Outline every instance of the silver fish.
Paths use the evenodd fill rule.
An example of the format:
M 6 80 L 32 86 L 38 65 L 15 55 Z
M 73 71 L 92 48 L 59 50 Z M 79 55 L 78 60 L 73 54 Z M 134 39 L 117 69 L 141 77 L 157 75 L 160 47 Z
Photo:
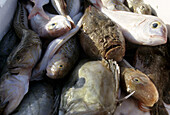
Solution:
M 77 41 L 76 36 L 75 36 L 69 40 L 57 51 L 49 62 L 46 68 L 47 73 L 45 74 L 49 77 L 53 79 L 63 78 L 64 76 L 68 74 L 68 73 L 72 68 L 75 64 L 75 63 L 78 59 L 79 55 L 79 49 Z
M 60 108 L 59 115 L 64 115 L 62 114 L 69 115 L 98 115 L 113 114 L 116 108 L 117 101 L 116 101 L 118 94 L 116 86 L 120 82 L 116 82 L 114 78 L 119 77 L 118 71 L 118 67 L 115 61 L 112 64 L 112 70 L 114 71 L 110 71 L 107 67 L 104 66 L 102 61 L 88 61 L 82 60 L 78 65 L 72 73 L 69 79 L 64 87 L 62 91 Z
M 103 5 L 100 0 L 91 0 L 92 3 L 97 7 L 106 15 L 113 21 L 117 23 L 122 29 L 123 34 L 127 40 L 131 42 L 137 44 L 144 45 L 157 46 L 155 45 L 165 44 L 167 41 L 167 28 L 163 21 L 159 18 L 155 16 L 138 14 L 124 11 L 113 11 L 106 9 Z M 126 20 L 124 20 L 124 17 L 126 17 Z
M 51 14 L 47 12 L 45 13 L 49 16 L 49 20 L 48 20 L 44 18 L 40 15 L 37 15 L 32 18 L 31 17 L 30 23 L 31 21 L 31 26 L 34 31 L 39 34 L 40 37 L 47 38 L 55 38 L 61 36 L 69 31 L 72 27 L 71 23 L 67 19 L 67 18 L 61 15 L 57 15 Z M 32 10 L 32 6 L 29 4 L 27 4 L 26 7 L 29 12 L 33 11 Z

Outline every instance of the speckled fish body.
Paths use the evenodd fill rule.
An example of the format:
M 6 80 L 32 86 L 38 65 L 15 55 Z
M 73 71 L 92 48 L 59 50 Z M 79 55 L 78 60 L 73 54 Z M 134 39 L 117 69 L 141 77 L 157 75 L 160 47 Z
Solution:
M 28 19 L 30 19 L 36 15 L 38 14 L 42 16 L 43 17 L 48 20 L 49 18 L 47 14 L 45 12 L 43 8 L 44 5 L 49 3 L 49 0 L 31 0 L 34 4 L 34 6 L 30 13 L 28 17 Z
M 163 104 L 163 101 L 168 104 L 170 104 L 169 93 L 170 92 L 169 85 L 170 78 L 169 76 L 170 72 L 169 59 L 169 53 L 168 48 L 169 50 L 168 44 L 164 45 L 163 45 L 155 47 L 139 47 L 137 50 L 134 62 L 134 67 L 138 69 L 148 75 L 152 81 L 153 81 L 157 88 L 159 93 L 159 98 L 158 102 L 154 107 L 151 112 L 153 114 L 168 115 L 168 114 Z
M 13 29 L 12 27 L 3 38 L 1 42 L 0 40 L 0 75 L 6 63 L 7 58 L 11 52 L 12 50 L 13 49 L 18 45 L 19 41 L 19 39 L 16 35 Z
M 54 55 L 62 45 L 66 43 L 69 39 L 77 33 L 82 25 L 82 21 L 84 17 L 84 15 L 78 22 L 75 28 L 72 29 L 64 35 L 60 37 L 55 39 L 51 42 L 50 43 L 48 46 L 48 47 L 42 59 L 38 65 L 37 63 L 37 65 L 34 69 L 32 75 L 32 79 L 39 79 L 44 72 L 47 66 L 49 61 L 51 60 Z
M 14 26 L 16 33 L 21 40 L 21 41 L 17 47 L 11 52 L 7 60 L 7 64 L 8 70 L 2 77 L 0 80 L 0 105 L 8 104 L 3 109 L 5 110 L 2 110 L 4 115 L 7 115 L 11 113 L 19 104 L 23 98 L 26 93 L 28 92 L 29 80 L 31 75 L 32 69 L 37 62 L 40 57 L 41 53 L 41 43 L 40 39 L 36 33 L 31 30 L 27 29 L 28 28 L 23 25 L 25 25 L 24 22 L 29 20 L 25 20 L 26 15 L 26 11 L 21 4 L 18 4 L 18 9 L 17 9 L 14 21 Z
M 113 65 L 112 72 L 103 65 L 101 61 L 85 61 L 85 60 L 80 62 L 71 75 L 68 81 L 63 89 L 61 97 L 61 101 L 59 115 L 63 114 L 68 115 L 99 115 L 110 114 L 114 113 L 116 106 L 117 102 L 116 101 L 118 94 L 116 87 L 117 82 L 115 81 L 115 77 L 117 77 L 118 70 L 116 62 Z
M 45 38 L 55 38 L 61 36 L 66 33 L 72 28 L 71 25 L 70 21 L 67 20 L 67 18 L 61 15 L 57 15 L 51 14 L 47 12 L 45 13 L 49 16 L 49 20 L 48 20 L 44 18 L 40 15 L 37 15 L 32 18 L 31 17 L 30 23 L 31 21 L 31 26 L 34 31 L 39 34 L 40 37 Z M 32 6 L 29 4 L 28 3 L 26 7 L 29 12 L 32 10 Z
M 25 96 L 20 104 L 16 110 L 17 111 L 14 111 L 12 115 L 51 115 L 53 109 L 54 99 L 53 89 L 51 85 L 44 82 L 34 82 L 30 84 L 30 87 L 28 92 Z
M 124 55 L 125 51 L 125 41 L 123 36 L 118 25 L 109 19 L 110 18 L 105 17 L 103 13 L 98 10 L 94 7 L 91 7 L 87 8 L 85 13 L 85 17 L 83 20 L 83 24 L 80 35 L 80 42 L 86 54 L 90 57 L 94 59 L 99 59 L 103 58 L 108 59 L 113 59 L 117 61 L 121 61 Z
M 133 10 L 133 12 L 141 14 L 144 14 L 151 15 L 151 7 L 147 4 L 145 4 L 143 0 L 127 0 L 128 6 L 129 8 Z
M 138 70 L 136 70 L 130 66 L 127 66 L 127 61 L 126 64 L 124 60 L 120 63 L 121 71 L 121 79 L 123 80 L 121 80 L 124 85 L 125 83 L 125 90 L 130 93 L 134 91 L 136 92 L 132 95 L 134 97 L 141 103 L 145 106 L 151 107 L 158 101 L 159 97 L 159 95 L 157 89 L 154 84 L 149 78 L 147 75 Z
M 167 28 L 164 22 L 159 18 L 155 16 L 139 14 L 130 12 L 122 11 L 114 11 L 106 9 L 103 5 L 100 0 L 91 0 L 91 1 L 95 6 L 99 8 L 101 12 L 102 12 L 106 15 L 113 21 L 114 21 L 121 27 L 124 37 L 129 41 L 136 44 L 144 45 L 157 46 L 155 45 L 165 44 L 167 41 Z M 126 20 L 124 20 L 124 17 L 126 17 Z
M 78 59 L 79 55 L 79 49 L 77 41 L 76 36 L 75 36 L 69 40 L 57 51 L 49 62 L 46 68 L 47 73 L 45 74 L 49 77 L 53 79 L 63 78 L 72 68 L 75 64 L 75 63 Z
M 127 11 L 131 11 L 127 8 L 129 7 L 126 7 L 123 3 L 118 0 L 101 0 L 103 4 L 107 9 L 112 10 L 118 10 Z

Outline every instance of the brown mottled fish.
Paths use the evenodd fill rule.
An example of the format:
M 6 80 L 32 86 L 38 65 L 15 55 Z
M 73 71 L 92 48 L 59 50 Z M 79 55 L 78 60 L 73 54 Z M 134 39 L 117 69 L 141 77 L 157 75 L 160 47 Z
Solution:
M 113 59 L 117 61 L 121 61 L 125 53 L 125 41 L 121 31 L 117 24 L 112 21 L 101 12 L 94 7 L 92 6 L 87 8 L 84 15 L 83 24 L 80 35 L 80 42 L 86 54 L 90 57 L 94 59 L 99 59 L 103 58 L 108 59 Z
M 126 85 L 123 88 L 129 93 L 135 91 L 135 92 L 132 96 L 136 98 L 139 101 L 140 107 L 141 105 L 149 107 L 153 107 L 154 104 L 158 101 L 159 97 L 159 95 L 157 89 L 154 84 L 149 78 L 147 75 L 136 69 L 131 66 L 127 61 L 123 59 L 121 63 L 120 61 L 121 74 L 121 78 L 122 84 Z

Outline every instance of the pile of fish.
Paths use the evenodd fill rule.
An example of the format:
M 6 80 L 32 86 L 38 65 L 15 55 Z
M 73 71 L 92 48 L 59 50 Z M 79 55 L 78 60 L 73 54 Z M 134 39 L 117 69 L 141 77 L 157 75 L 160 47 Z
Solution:
M 168 27 L 169 21 L 165 20 L 163 9 L 159 10 L 156 6 L 163 8 L 161 3 L 153 4 L 145 0 L 58 0 L 17 0 L 17 8 L 13 7 L 15 10 L 14 18 L 7 19 L 11 24 L 9 29 L 6 25 L 2 30 L 7 32 L 2 34 L 3 37 L 0 43 L 0 115 L 91 115 L 134 115 L 138 114 L 143 115 L 166 115 L 170 114 L 170 89 L 169 85 L 170 79 L 170 57 L 169 33 L 170 29 Z M 5 7 L 9 0 L 5 0 L 5 2 L 0 3 L 1 7 Z M 4 11 L 0 9 L 0 12 Z

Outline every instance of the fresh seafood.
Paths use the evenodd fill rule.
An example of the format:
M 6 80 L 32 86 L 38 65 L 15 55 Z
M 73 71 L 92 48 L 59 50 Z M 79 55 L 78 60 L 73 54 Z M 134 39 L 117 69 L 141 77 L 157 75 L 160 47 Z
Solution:
M 62 78 L 70 71 L 75 64 L 75 63 L 78 59 L 79 55 L 79 49 L 77 41 L 76 36 L 75 36 L 69 40 L 57 51 L 49 62 L 46 68 L 47 73 L 45 74 L 49 77 L 53 79 Z
M 24 26 L 27 18 L 23 18 L 27 16 L 28 15 L 23 15 L 26 14 L 26 11 L 21 4 L 18 4 L 18 8 L 14 19 L 14 27 L 19 38 L 20 37 L 21 38 L 21 42 L 19 44 L 10 54 L 7 60 L 7 64 L 8 70 L 0 79 L 0 105 L 1 109 L 0 110 L 3 115 L 7 115 L 11 113 L 19 104 L 23 98 L 24 96 L 28 91 L 29 84 L 29 80 L 31 75 L 32 69 L 37 62 L 40 57 L 41 53 L 41 43 L 40 39 L 36 33 L 31 30 L 28 29 Z
M 66 16 L 67 14 L 66 8 L 66 4 L 64 0 L 51 0 L 51 2 L 53 6 L 60 15 L 62 15 Z
M 34 82 L 30 84 L 30 89 L 28 93 L 27 93 L 23 99 L 23 100 L 18 107 L 12 114 L 13 115 L 31 115 L 29 114 L 34 115 L 51 115 L 53 109 L 54 99 L 53 89 L 51 85 L 44 82 Z
M 34 31 L 38 33 L 40 37 L 47 38 L 55 38 L 61 36 L 69 31 L 72 27 L 71 23 L 67 20 L 67 18 L 61 15 L 57 15 L 51 14 L 47 12 L 45 13 L 49 16 L 49 20 L 48 20 L 44 18 L 40 15 L 37 15 L 32 18 L 31 19 L 31 26 Z M 32 10 L 32 6 L 29 4 L 28 3 L 26 7 L 29 12 L 33 11 Z
M 166 103 L 168 102 L 168 104 L 169 104 L 168 100 L 169 94 L 170 89 L 166 87 L 168 86 L 169 88 L 169 83 L 170 79 L 169 74 L 170 76 L 169 56 L 169 50 L 168 52 L 169 47 L 168 44 L 163 45 L 154 47 L 139 47 L 137 50 L 134 62 L 134 67 L 138 69 L 149 76 L 152 81 L 153 81 L 157 88 L 159 93 L 159 97 L 158 104 L 157 102 L 155 106 L 152 110 L 151 113 L 155 115 L 155 114 L 164 115 L 168 115 L 168 114 L 164 106 L 163 101 Z M 165 97 L 166 95 L 166 99 Z
M 4 65 L 5 66 L 7 58 L 11 52 L 12 50 L 13 49 L 18 45 L 19 41 L 19 40 L 15 33 L 13 28 L 10 28 L 10 29 L 7 33 L 3 38 L 1 42 L 0 40 L 0 75 L 3 70 Z
M 1 14 L 0 19 L 0 41 L 1 41 L 3 37 L 9 30 L 11 26 L 12 20 L 14 16 L 15 10 L 17 6 L 17 0 L 0 0 L 0 16 Z
M 147 15 L 140 14 L 123 11 L 113 11 L 106 9 L 103 5 L 100 0 L 91 0 L 92 3 L 97 7 L 106 15 L 112 20 L 119 24 L 126 39 L 133 43 L 143 45 L 157 46 L 155 45 L 165 44 L 167 41 L 167 30 L 166 26 L 163 21 L 159 18 L 155 16 Z
M 31 0 L 34 4 L 34 6 L 30 13 L 29 14 L 28 19 L 30 19 L 36 15 L 38 14 L 45 18 L 45 19 L 49 20 L 49 16 L 47 15 L 43 9 L 43 7 L 44 5 L 49 3 L 49 0 Z
M 113 59 L 117 61 L 121 61 L 125 53 L 125 41 L 123 36 L 116 23 L 112 22 L 109 18 L 105 17 L 103 13 L 98 10 L 94 7 L 90 7 L 88 8 L 87 8 L 85 13 L 85 17 L 83 20 L 83 24 L 82 29 L 80 35 L 80 42 L 86 54 L 92 58 L 97 59 L 105 58 L 106 59 Z
M 119 82 L 116 82 L 114 78 L 119 77 L 118 70 L 118 66 L 115 61 L 112 64 L 112 71 L 111 71 L 103 65 L 102 61 L 87 61 L 84 60 L 80 62 L 71 75 L 69 79 L 64 87 L 62 91 L 60 108 L 59 113 L 59 115 L 64 115 L 62 114 L 69 115 L 99 115 L 113 114 L 116 108 L 118 92 L 117 93 L 118 89 L 116 87 L 117 84 L 119 87 Z
M 103 4 L 107 9 L 112 10 L 119 10 L 126 11 L 130 11 L 123 3 L 118 0 L 101 0 Z
M 127 0 L 127 1 L 129 8 L 133 10 L 133 12 L 141 14 L 146 14 L 151 15 L 151 9 L 150 5 L 144 3 L 143 0 Z
M 82 21 L 84 17 L 85 16 L 82 16 L 75 28 L 74 28 L 68 32 L 64 35 L 60 37 L 55 39 L 49 44 L 47 49 L 41 61 L 34 69 L 32 75 L 32 80 L 35 79 L 35 80 L 37 79 L 41 79 L 42 76 L 41 76 L 44 72 L 47 66 L 49 61 L 51 60 L 54 55 L 62 45 L 66 43 L 66 41 L 67 41 L 78 32 L 78 31 L 82 25 Z
M 120 63 L 121 71 L 121 78 L 122 84 L 125 84 L 125 87 L 124 87 L 126 91 L 130 93 L 134 91 L 136 92 L 132 95 L 132 96 L 136 98 L 139 102 L 139 104 L 143 105 L 144 106 L 152 107 L 158 100 L 159 96 L 157 89 L 153 83 L 149 78 L 149 77 L 140 71 L 133 68 L 129 64 L 126 60 L 124 60 Z

